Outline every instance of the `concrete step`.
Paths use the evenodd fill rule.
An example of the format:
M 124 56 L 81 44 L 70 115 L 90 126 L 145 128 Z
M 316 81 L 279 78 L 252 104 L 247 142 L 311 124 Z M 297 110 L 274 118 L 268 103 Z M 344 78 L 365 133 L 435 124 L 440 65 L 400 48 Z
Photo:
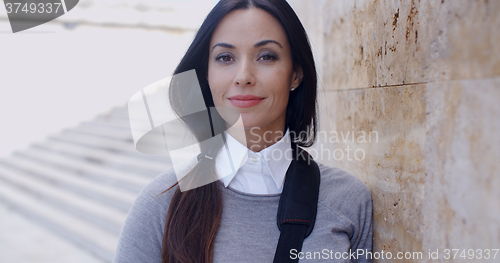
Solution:
M 19 213 L 12 207 L 7 205 L 0 201 L 0 262 L 9 263 L 13 262 L 18 263 L 65 263 L 69 262 L 74 263 L 105 263 L 105 262 L 58 235 L 56 235 L 47 228 Z
M 13 208 L 18 212 L 24 215 L 34 221 L 40 224 L 57 234 L 106 262 L 111 262 L 118 239 L 118 235 L 107 232 L 91 224 L 77 216 L 69 214 L 30 195 L 27 195 L 26 192 L 2 183 L 0 186 L 0 201 Z
M 28 159 L 39 164 L 42 164 L 47 167 L 53 167 L 66 172 L 91 180 L 119 189 L 122 188 L 136 194 L 158 174 L 139 174 L 128 171 L 119 171 L 103 165 L 72 157 L 52 152 L 48 152 L 40 149 L 30 148 L 21 152 L 14 152 L 12 156 Z
M 7 169 L 17 173 L 21 173 L 25 176 L 43 183 L 52 185 L 79 195 L 86 198 L 105 204 L 114 209 L 127 213 L 135 198 L 136 194 L 130 192 L 123 189 L 112 188 L 94 180 L 87 180 L 89 179 L 80 177 L 75 174 L 69 173 L 53 167 L 39 164 L 20 157 L 13 156 L 7 160 L 0 160 L 1 169 Z
M 139 153 L 133 143 L 126 104 L 124 107 L 116 107 L 90 121 L 82 123 L 78 126 L 50 136 L 46 141 L 32 144 L 28 149 L 14 152 L 9 158 L 0 159 L 0 201 L 20 213 L 97 257 L 104 262 L 111 262 L 122 225 L 132 204 L 140 190 L 157 176 L 172 167 L 169 155 L 151 155 Z
M 43 202 L 69 214 L 73 214 L 104 231 L 108 232 L 112 234 L 118 235 L 122 224 L 126 218 L 127 212 L 119 211 L 105 204 L 95 201 L 53 185 L 39 180 L 33 180 L 33 177 L 27 176 L 23 173 L 16 172 L 2 166 L 0 169 L 0 180 L 3 184 L 7 184 L 25 194 Z
M 119 117 L 113 116 L 106 114 L 100 114 L 95 117 L 92 121 L 95 124 L 99 124 L 114 127 L 123 129 L 130 130 L 130 123 L 128 117 L 126 118 Z
M 57 140 L 62 141 L 69 142 L 89 147 L 97 148 L 105 151 L 114 152 L 131 155 L 141 159 L 141 154 L 136 150 L 134 145 L 131 141 L 125 140 L 117 140 L 106 137 L 98 136 L 92 134 L 88 134 L 84 133 L 74 132 L 70 130 L 67 130 L 56 135 L 52 135 L 48 137 L 48 141 Z
M 128 120 L 129 119 L 128 110 L 128 102 L 125 104 L 111 108 L 110 110 L 105 113 L 104 114 L 111 117 L 119 119 L 124 119 Z
M 146 154 L 138 152 L 135 148 L 133 143 L 117 140 L 113 140 L 105 137 L 97 136 L 81 133 L 70 132 L 66 131 L 56 136 L 49 136 L 47 141 L 56 141 L 68 143 L 72 143 L 77 145 L 109 152 L 113 152 L 129 156 L 149 162 L 158 162 L 163 163 L 169 160 L 169 157 L 166 155 L 158 155 Z
M 81 122 L 78 126 L 68 129 L 63 130 L 66 131 L 72 130 L 74 132 L 78 132 L 98 136 L 103 137 L 112 138 L 116 140 L 120 140 L 133 142 L 131 131 L 129 128 L 128 130 L 109 126 L 102 125 L 98 125 L 91 122 Z
M 159 174 L 172 166 L 168 163 L 146 162 L 136 158 L 111 152 L 107 152 L 77 145 L 55 141 L 48 142 L 31 144 L 31 147 L 46 150 L 44 151 L 57 153 L 61 155 L 70 156 L 76 159 L 84 160 L 90 162 L 98 163 L 108 167 L 131 171 L 142 174 Z
M 63 132 L 82 134 L 95 136 L 97 137 L 104 138 L 129 144 L 134 145 L 132 134 L 130 128 L 126 129 L 119 128 L 112 126 L 108 126 L 104 124 L 97 124 L 93 122 L 84 122 L 73 128 L 63 130 Z M 171 127 L 167 131 L 166 136 L 176 137 L 180 135 L 175 133 L 175 128 Z M 145 125 L 150 126 L 149 122 Z

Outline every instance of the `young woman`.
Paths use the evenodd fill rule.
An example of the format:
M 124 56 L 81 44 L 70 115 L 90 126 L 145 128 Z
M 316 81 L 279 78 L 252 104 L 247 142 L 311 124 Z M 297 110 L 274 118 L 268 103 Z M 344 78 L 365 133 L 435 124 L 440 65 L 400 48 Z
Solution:
M 207 108 L 230 108 L 241 114 L 243 137 L 228 130 L 225 138 L 231 151 L 248 154 L 236 172 L 217 181 L 186 191 L 179 189 L 175 173 L 171 170 L 161 174 L 141 192 L 132 207 L 121 232 L 114 262 L 273 262 L 280 233 L 276 220 L 280 198 L 296 146 L 308 147 L 313 144 L 316 133 L 316 72 L 312 52 L 304 29 L 297 16 L 285 0 L 221 0 L 208 15 L 174 74 L 195 69 Z M 371 262 L 369 255 L 372 248 L 372 207 L 371 194 L 363 182 L 343 170 L 319 164 L 320 180 L 315 223 L 311 233 L 303 240 L 302 253 L 290 251 L 290 259 L 326 261 Z M 219 157 L 222 146 L 201 144 L 202 155 L 189 174 L 193 176 L 213 176 L 226 168 L 228 162 Z M 170 97 L 173 108 L 178 112 L 193 103 L 185 90 L 193 87 L 171 86 Z M 185 119 L 186 123 L 201 142 L 204 132 L 196 121 Z M 225 131 L 224 120 L 216 111 L 212 113 L 215 130 Z

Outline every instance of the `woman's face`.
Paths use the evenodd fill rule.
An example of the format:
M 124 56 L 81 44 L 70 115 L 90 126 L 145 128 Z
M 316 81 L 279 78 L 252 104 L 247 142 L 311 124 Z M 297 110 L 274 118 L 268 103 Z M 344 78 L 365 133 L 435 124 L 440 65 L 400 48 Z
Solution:
M 273 16 L 258 8 L 231 11 L 220 21 L 211 38 L 208 68 L 208 80 L 215 106 L 220 107 L 227 107 L 236 109 L 240 112 L 245 129 L 258 127 L 264 131 L 282 132 L 284 130 L 287 105 L 291 88 L 296 88 L 302 80 L 302 73 L 300 69 L 294 71 L 291 54 L 291 49 L 286 34 L 281 25 Z

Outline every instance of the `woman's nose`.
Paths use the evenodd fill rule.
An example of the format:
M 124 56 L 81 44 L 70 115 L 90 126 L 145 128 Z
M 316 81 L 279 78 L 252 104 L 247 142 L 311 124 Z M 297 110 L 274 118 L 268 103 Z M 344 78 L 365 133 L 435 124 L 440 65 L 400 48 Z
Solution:
M 250 60 L 246 59 L 245 59 L 238 63 L 238 67 L 235 78 L 235 81 L 234 81 L 236 85 L 245 86 L 251 86 L 255 84 L 255 78 L 254 73 L 253 66 Z

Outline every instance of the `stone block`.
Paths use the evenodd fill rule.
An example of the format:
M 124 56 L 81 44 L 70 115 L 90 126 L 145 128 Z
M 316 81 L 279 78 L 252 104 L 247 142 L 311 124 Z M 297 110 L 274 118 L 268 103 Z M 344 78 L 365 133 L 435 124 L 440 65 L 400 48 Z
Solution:
M 419 39 L 422 49 L 422 79 L 428 82 L 448 80 L 455 80 L 485 78 L 500 75 L 500 29 L 500 1 L 482 0 L 477 1 L 461 0 L 457 1 L 443 0 L 421 0 L 419 17 L 420 29 Z
M 422 225 L 423 219 L 422 208 L 424 199 L 426 116 L 425 85 L 409 85 L 397 87 L 336 91 L 324 91 L 320 100 L 320 131 L 317 143 L 311 151 L 320 162 L 346 170 L 364 181 L 371 190 L 374 203 L 374 250 L 395 253 L 402 251 L 422 251 Z
M 427 123 L 425 182 L 424 229 L 424 248 L 433 250 L 440 249 L 496 249 L 500 248 L 500 187 L 500 166 L 498 160 L 500 156 L 500 105 L 497 101 L 500 97 L 500 78 L 456 81 L 429 84 L 426 90 L 428 112 Z
M 500 1 L 484 0 L 414 0 L 402 1 L 394 0 L 332 1 L 318 0 L 302 1 L 290 0 L 309 33 L 320 67 L 320 88 L 319 92 L 320 130 L 318 143 L 311 149 L 319 161 L 348 171 L 366 183 L 372 192 L 374 203 L 374 251 L 405 252 L 423 252 L 424 262 L 444 262 L 443 258 L 429 261 L 428 252 L 439 249 L 442 258 L 444 249 L 491 249 L 500 247 L 500 167 L 498 160 L 500 156 L 500 103 L 500 55 Z M 377 140 L 369 142 L 371 132 L 377 135 Z M 423 262 L 414 258 L 403 262 Z
M 324 61 L 325 71 L 324 80 L 326 89 L 347 89 L 394 85 L 408 83 L 420 83 L 420 66 L 421 57 L 419 52 L 418 33 L 418 2 L 412 1 L 403 1 L 384 0 L 380 1 L 349 1 L 352 5 L 348 5 L 343 1 L 331 1 L 329 6 L 325 10 L 345 9 L 342 15 L 328 19 L 324 22 L 329 24 L 323 26 L 325 35 L 323 46 L 326 47 Z
M 500 31 L 495 29 L 500 28 L 500 1 L 440 0 L 413 0 L 409 1 L 387 0 L 346 1 L 340 0 L 324 1 L 318 0 L 304 1 L 291 1 L 309 33 L 318 64 L 323 88 L 329 90 L 350 89 L 424 83 L 431 82 L 496 76 L 500 74 L 500 50 Z

